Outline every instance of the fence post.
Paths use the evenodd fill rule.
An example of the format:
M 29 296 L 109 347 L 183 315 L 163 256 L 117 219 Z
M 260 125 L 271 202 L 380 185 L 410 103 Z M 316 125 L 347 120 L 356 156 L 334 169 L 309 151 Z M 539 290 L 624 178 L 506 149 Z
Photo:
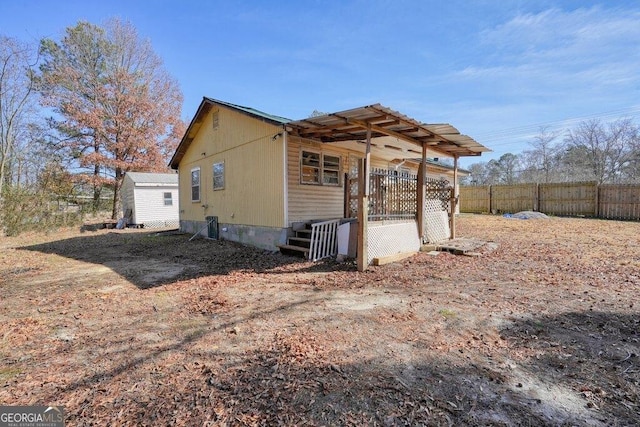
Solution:
M 487 193 L 488 195 L 488 214 L 492 214 L 492 186 L 490 185 L 489 184 Z
M 599 198 L 600 184 L 596 183 L 595 190 L 595 205 L 594 212 L 595 218 L 598 218 L 599 216 Z

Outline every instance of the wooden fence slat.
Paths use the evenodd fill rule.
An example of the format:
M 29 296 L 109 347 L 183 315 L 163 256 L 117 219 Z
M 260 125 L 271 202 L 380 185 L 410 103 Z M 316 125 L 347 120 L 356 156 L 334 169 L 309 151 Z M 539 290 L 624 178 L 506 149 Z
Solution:
M 579 182 L 575 183 L 556 183 L 480 186 L 460 186 L 460 212 L 479 213 L 512 213 L 525 210 L 533 210 L 553 215 L 574 216 L 586 216 L 607 219 L 640 220 L 640 184 L 612 184 L 598 185 L 594 182 Z
M 491 200 L 490 190 L 490 186 L 462 186 L 460 189 L 460 212 L 485 213 L 489 213 Z

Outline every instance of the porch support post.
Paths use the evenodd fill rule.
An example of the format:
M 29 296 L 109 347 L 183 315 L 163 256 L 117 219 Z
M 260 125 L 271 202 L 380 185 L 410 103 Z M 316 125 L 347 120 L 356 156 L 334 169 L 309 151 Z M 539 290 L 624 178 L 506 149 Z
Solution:
M 456 212 L 458 201 L 458 189 L 457 191 L 458 183 L 458 155 L 454 155 L 453 187 L 451 194 L 451 206 L 450 223 L 451 239 L 456 239 L 456 219 Z
M 368 267 L 368 199 L 370 191 L 369 185 L 370 165 L 371 133 L 371 125 L 367 123 L 366 148 L 365 158 L 360 161 L 358 174 L 359 178 L 358 211 L 358 236 L 357 259 L 357 267 L 360 272 L 365 271 Z
M 422 143 L 422 155 L 421 162 L 418 169 L 417 184 L 417 223 L 420 242 L 422 245 L 425 232 L 425 195 L 426 173 L 426 165 L 427 145 Z

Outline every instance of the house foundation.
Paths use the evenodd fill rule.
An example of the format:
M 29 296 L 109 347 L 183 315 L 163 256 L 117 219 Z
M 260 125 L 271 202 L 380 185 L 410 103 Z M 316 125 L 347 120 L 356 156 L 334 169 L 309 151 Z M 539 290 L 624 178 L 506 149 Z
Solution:
M 218 223 L 218 238 L 232 241 L 272 251 L 278 251 L 277 244 L 284 244 L 287 240 L 289 230 L 285 228 L 264 227 L 222 223 Z M 180 220 L 180 231 L 190 234 L 198 234 L 203 237 L 209 237 L 209 229 L 207 221 L 198 221 Z

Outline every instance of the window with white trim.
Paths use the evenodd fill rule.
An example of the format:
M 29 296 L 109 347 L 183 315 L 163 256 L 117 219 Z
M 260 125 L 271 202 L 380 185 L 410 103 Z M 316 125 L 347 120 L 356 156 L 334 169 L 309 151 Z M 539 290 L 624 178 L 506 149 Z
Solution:
M 200 202 L 200 168 L 195 168 L 191 170 L 191 202 Z
M 163 195 L 164 201 L 164 205 L 167 206 L 172 206 L 173 204 L 172 197 L 172 193 L 170 192 L 164 192 Z
M 341 162 L 341 157 L 309 151 L 301 151 L 300 180 L 302 184 L 313 184 L 320 185 L 339 186 L 341 182 L 340 176 Z
M 224 189 L 225 183 L 224 176 L 224 172 L 225 166 L 224 162 L 218 162 L 213 164 L 213 190 L 219 190 Z

